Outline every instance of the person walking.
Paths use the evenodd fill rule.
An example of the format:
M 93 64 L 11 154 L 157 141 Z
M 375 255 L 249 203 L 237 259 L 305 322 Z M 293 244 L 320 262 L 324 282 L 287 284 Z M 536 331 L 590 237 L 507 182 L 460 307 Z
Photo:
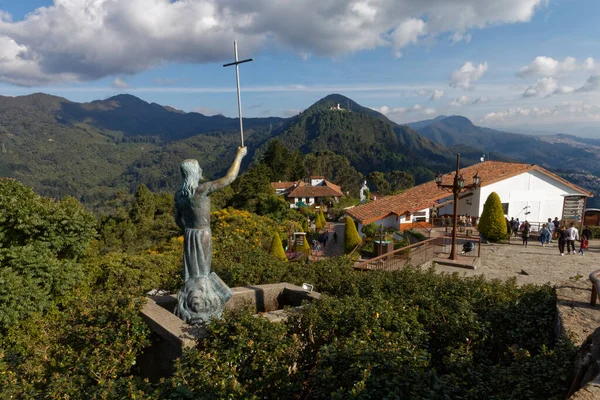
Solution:
M 516 237 L 518 236 L 518 232 L 520 225 L 520 223 L 518 217 L 517 219 L 513 221 L 513 228 L 514 236 Z
M 579 253 L 583 256 L 584 254 L 584 250 L 587 250 L 589 242 L 591 238 L 592 233 L 588 226 L 586 226 L 586 227 L 582 232 L 581 236 Z
M 547 237 L 546 245 L 547 244 L 552 243 L 552 240 L 554 237 L 555 230 L 556 228 L 551 218 L 548 218 L 547 228 L 549 232 L 549 234 Z
M 570 226 L 566 231 L 567 251 L 568 254 L 571 254 L 571 248 L 573 252 L 573 254 L 575 254 L 575 247 L 574 242 L 579 239 L 579 235 L 578 230 L 574 227 L 574 223 L 572 222 L 571 221 Z
M 527 247 L 530 234 L 530 225 L 527 220 L 523 223 L 522 230 L 522 234 L 523 246 L 526 247 Z
M 336 231 L 333 235 L 334 243 L 337 243 L 338 236 Z
M 547 224 L 543 224 L 541 229 L 540 230 L 540 237 L 542 248 L 547 243 L 549 239 L 548 238 L 550 234 L 550 232 L 547 226 Z
M 558 242 L 558 246 L 560 255 L 564 257 L 564 252 L 566 241 L 566 232 L 564 226 L 557 229 L 556 230 L 556 235 Z

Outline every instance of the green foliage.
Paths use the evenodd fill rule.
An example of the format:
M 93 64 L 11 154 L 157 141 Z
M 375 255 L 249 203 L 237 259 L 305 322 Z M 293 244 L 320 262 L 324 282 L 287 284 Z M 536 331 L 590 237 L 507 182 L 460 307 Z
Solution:
M 63 204 L 32 196 L 24 187 L 7 185 L 28 212 L 21 214 L 22 224 L 5 223 L 10 217 L 0 207 L 2 242 L 0 290 L 0 398 L 55 398 L 90 399 L 153 398 L 177 399 L 196 398 L 288 398 L 292 399 L 379 398 L 547 399 L 565 397 L 575 349 L 569 341 L 556 342 L 553 331 L 556 314 L 556 293 L 550 285 L 517 287 L 516 278 L 507 281 L 487 280 L 480 276 L 467 278 L 408 267 L 397 272 L 355 271 L 346 256 L 308 263 L 286 263 L 267 252 L 275 234 L 285 234 L 290 225 L 245 211 L 226 209 L 212 213 L 211 226 L 215 242 L 213 268 L 231 287 L 279 282 L 310 283 L 323 295 L 319 301 L 306 305 L 282 324 L 274 324 L 253 316 L 251 311 L 225 312 L 225 318 L 208 325 L 208 334 L 194 350 L 186 351 L 176 364 L 173 376 L 152 384 L 137 377 L 136 357 L 149 345 L 148 329 L 140 316 L 138 298 L 151 289 L 177 290 L 181 283 L 179 274 L 183 237 L 170 237 L 143 251 L 128 253 L 117 251 L 102 254 L 102 243 L 93 243 L 93 229 L 85 228 L 86 214 L 75 201 L 62 211 Z M 149 232 L 154 230 L 169 202 L 155 196 L 156 211 Z M 9 209 L 13 198 L 0 190 L 0 202 Z M 130 209 L 123 208 L 116 217 L 130 218 Z M 54 219 L 44 212 L 50 210 L 64 218 Z M 73 209 L 83 213 L 77 219 L 72 216 Z M 59 231 L 65 238 L 51 240 Z M 44 226 L 43 234 L 33 228 Z M 70 226 L 77 232 L 70 237 Z
M 287 261 L 287 257 L 285 253 L 281 239 L 278 233 L 276 231 L 273 235 L 273 237 L 270 250 L 270 254 L 279 259 L 284 260 L 282 261 Z
M 347 215 L 345 222 L 344 246 L 344 250 L 346 254 L 351 252 L 361 241 L 361 239 L 356 228 L 354 221 Z
M 378 232 L 378 228 L 376 224 L 374 223 L 370 223 L 366 225 L 364 225 L 361 229 L 362 233 L 368 238 L 374 238 Z
M 303 155 L 298 151 L 292 152 L 282 145 L 278 138 L 270 141 L 266 150 L 262 158 L 262 163 L 266 165 L 270 170 L 270 182 L 285 181 L 293 181 L 300 180 L 306 177 L 306 171 L 303 164 Z
M 1 283 L 3 295 L 0 301 L 0 333 L 9 325 L 35 312 L 42 311 L 69 295 L 71 291 L 85 276 L 81 263 L 81 259 L 92 241 L 96 237 L 95 222 L 93 215 L 85 211 L 77 201 L 68 197 L 59 202 L 38 196 L 29 188 L 12 179 L 0 179 L 0 259 Z
M 326 221 L 321 208 L 319 211 L 316 215 L 315 226 L 316 227 L 318 231 L 319 230 L 323 229 L 326 225 Z
M 478 226 L 478 229 L 489 241 L 494 242 L 505 239 L 507 235 L 507 229 L 506 222 L 503 211 L 501 201 L 497 193 L 492 192 L 486 200 L 480 219 Z

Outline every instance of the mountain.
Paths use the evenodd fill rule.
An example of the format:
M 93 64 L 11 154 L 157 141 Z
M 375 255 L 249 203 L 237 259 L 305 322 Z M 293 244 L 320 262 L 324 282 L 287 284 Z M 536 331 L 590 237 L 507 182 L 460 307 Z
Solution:
M 441 145 L 448 146 L 466 145 L 472 148 L 481 149 L 481 153 L 490 153 L 491 159 L 497 159 L 501 155 L 517 161 L 537 164 L 543 167 L 560 173 L 571 181 L 596 193 L 600 192 L 600 183 L 597 178 L 600 174 L 600 140 L 583 138 L 565 134 L 547 135 L 531 135 L 499 131 L 474 125 L 469 119 L 461 116 L 453 116 L 445 117 L 441 116 L 435 119 L 408 124 L 419 132 L 423 136 Z M 598 200 L 592 200 L 593 204 L 598 204 Z
M 188 113 L 166 106 L 146 102 L 134 96 L 122 95 L 87 103 L 76 103 L 60 97 L 38 93 L 28 96 L 0 97 L 0 176 L 13 177 L 32 187 L 45 196 L 60 197 L 71 195 L 89 204 L 98 204 L 122 190 L 133 191 L 142 182 L 153 190 L 174 190 L 180 182 L 179 163 L 186 158 L 198 159 L 206 178 L 224 175 L 240 145 L 239 122 L 236 118 Z M 535 138 L 477 127 L 464 117 L 440 117 L 407 126 L 394 123 L 381 113 L 363 106 L 340 94 L 332 94 L 319 100 L 299 114 L 291 118 L 244 118 L 245 140 L 249 153 L 242 167 L 260 159 L 271 139 L 278 138 L 287 148 L 305 153 L 332 152 L 348 159 L 353 167 L 365 175 L 373 171 L 403 170 L 413 174 L 417 183 L 430 180 L 435 171 L 445 172 L 453 168 L 455 153 L 461 152 L 462 165 L 468 165 L 479 161 L 482 150 L 494 149 L 493 159 L 523 159 L 526 155 L 535 162 L 545 166 L 554 160 L 581 161 L 588 163 L 591 168 L 596 166 L 598 158 L 589 151 L 600 144 L 563 135 Z M 571 164 L 553 162 L 550 166 L 558 168 Z M 573 173 L 572 168 L 563 173 Z M 565 156 L 570 151 L 572 158 Z

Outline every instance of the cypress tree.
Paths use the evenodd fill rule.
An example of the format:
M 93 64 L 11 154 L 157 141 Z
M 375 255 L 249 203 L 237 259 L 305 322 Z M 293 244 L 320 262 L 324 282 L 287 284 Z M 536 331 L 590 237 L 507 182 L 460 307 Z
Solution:
M 344 245 L 344 249 L 346 254 L 351 252 L 361 241 L 360 235 L 359 235 L 353 220 L 348 216 L 346 218 L 345 224 Z
M 501 201 L 497 193 L 492 192 L 486 200 L 481 217 L 479 222 L 478 229 L 488 240 L 493 242 L 505 239 L 507 235 L 507 228 Z
M 278 233 L 279 232 L 275 232 L 272 239 L 270 250 L 270 254 L 282 260 L 287 261 L 287 257 L 285 253 L 281 239 Z
M 319 218 L 321 219 L 322 227 L 326 227 L 327 226 L 327 222 L 323 212 L 322 207 L 319 212 Z

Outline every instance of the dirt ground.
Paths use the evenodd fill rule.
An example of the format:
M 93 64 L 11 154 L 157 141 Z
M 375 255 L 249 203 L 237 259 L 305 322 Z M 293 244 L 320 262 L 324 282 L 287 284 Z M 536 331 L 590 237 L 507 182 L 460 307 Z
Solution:
M 549 283 L 553 285 L 566 282 L 572 277 L 580 276 L 587 281 L 590 273 L 595 270 L 600 268 L 600 240 L 591 240 L 589 248 L 583 257 L 581 254 L 575 254 L 560 256 L 556 241 L 542 247 L 539 241 L 531 241 L 526 249 L 520 244 L 482 244 L 480 264 L 476 270 L 470 270 L 456 267 L 435 265 L 437 270 L 451 273 L 455 272 L 466 276 L 483 275 L 488 278 L 505 279 L 515 276 L 519 285 L 532 283 L 539 284 Z M 577 252 L 579 249 L 579 243 L 575 242 Z M 522 269 L 528 274 L 521 274 Z

